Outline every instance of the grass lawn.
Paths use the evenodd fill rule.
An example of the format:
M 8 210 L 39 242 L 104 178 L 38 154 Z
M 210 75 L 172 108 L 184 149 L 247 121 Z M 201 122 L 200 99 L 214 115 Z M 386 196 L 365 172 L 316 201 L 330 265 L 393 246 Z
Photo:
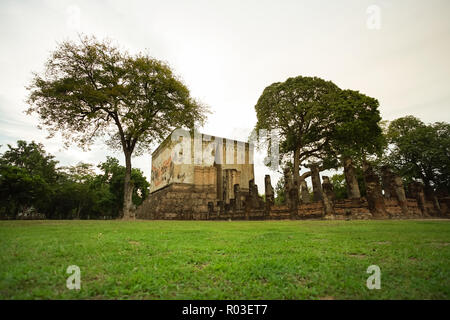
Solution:
M 0 299 L 450 299 L 450 220 L 392 220 L 388 221 L 238 221 L 234 222 L 192 221 L 0 221 Z M 66 284 L 68 265 L 78 265 L 81 270 L 81 290 L 67 290 Z M 369 290 L 366 286 L 368 266 L 376 264 L 381 268 L 381 290 Z

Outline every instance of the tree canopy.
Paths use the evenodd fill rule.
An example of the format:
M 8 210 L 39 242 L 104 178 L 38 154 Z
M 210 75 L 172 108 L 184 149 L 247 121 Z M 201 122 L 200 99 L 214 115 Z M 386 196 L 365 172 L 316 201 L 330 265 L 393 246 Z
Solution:
M 396 119 L 390 123 L 386 134 L 389 145 L 384 162 L 395 168 L 398 173 L 408 181 L 416 180 L 420 180 L 425 184 L 426 188 L 443 193 L 447 194 L 450 189 L 450 124 L 442 122 L 437 122 L 427 125 L 415 117 L 411 116 L 406 116 Z
M 379 103 L 377 99 L 368 96 L 357 91 L 349 90 L 342 90 L 339 95 L 338 107 L 334 109 L 336 122 L 329 144 L 327 146 L 331 149 L 327 150 L 325 158 L 331 163 L 334 160 L 344 157 L 350 157 L 356 161 L 361 159 L 370 155 L 381 155 L 382 151 L 385 146 L 385 141 L 380 123 L 382 119 L 379 110 Z M 339 160 L 337 167 L 341 166 Z
M 305 77 L 299 76 L 294 78 L 290 78 L 283 82 L 277 82 L 265 88 L 256 105 L 257 123 L 255 128 L 257 132 L 262 129 L 273 130 L 277 133 L 276 137 L 279 142 L 279 153 L 283 161 L 293 160 L 294 181 L 298 181 L 300 164 L 309 159 L 320 158 L 325 147 L 330 140 L 336 120 L 334 111 L 338 100 L 340 90 L 334 83 L 315 77 Z

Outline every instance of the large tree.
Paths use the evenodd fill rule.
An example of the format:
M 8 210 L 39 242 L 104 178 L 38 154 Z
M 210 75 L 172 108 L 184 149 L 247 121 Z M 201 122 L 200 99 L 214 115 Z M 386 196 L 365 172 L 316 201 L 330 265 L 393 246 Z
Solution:
M 329 167 L 343 167 L 347 190 L 347 194 L 349 198 L 360 198 L 361 194 L 358 184 L 358 180 L 356 174 L 355 163 L 361 165 L 363 160 L 372 155 L 376 155 L 381 156 L 385 144 L 385 140 L 380 126 L 381 118 L 379 110 L 379 104 L 378 100 L 353 90 L 341 90 L 339 97 L 339 107 L 335 109 L 335 117 L 337 125 L 334 127 L 334 131 L 327 147 L 329 147 L 325 154 L 325 161 Z
M 85 150 L 99 137 L 107 137 L 106 144 L 115 149 L 122 149 L 125 159 L 124 199 L 123 215 L 126 219 L 132 216 L 132 202 L 133 186 L 131 180 L 131 161 L 132 155 L 140 154 L 152 144 L 163 139 L 176 127 L 193 128 L 195 124 L 204 122 L 206 108 L 190 96 L 189 90 L 173 73 L 166 63 L 154 59 L 145 54 L 132 55 L 120 49 L 109 41 L 100 41 L 93 37 L 81 36 L 79 42 L 65 41 L 59 44 L 46 63 L 44 74 L 35 74 L 30 86 L 28 114 L 37 113 L 43 126 L 49 130 L 51 136 L 60 131 L 68 146 L 72 141 Z
M 279 153 L 282 159 L 292 161 L 294 181 L 299 182 L 299 174 L 300 166 L 307 160 L 321 159 L 323 150 L 330 140 L 336 122 L 335 117 L 335 110 L 340 90 L 334 83 L 315 77 L 307 77 L 299 76 L 294 78 L 290 78 L 283 82 L 274 83 L 265 88 L 255 107 L 257 115 L 256 133 L 261 129 L 275 130 L 275 136 L 269 136 L 269 145 L 273 144 L 272 137 L 279 140 Z
M 429 197 L 433 191 L 438 191 L 439 193 L 448 194 L 450 187 L 450 124 L 442 122 L 438 122 L 427 125 L 420 120 L 412 116 L 406 116 L 392 121 L 389 125 L 387 132 L 387 137 L 389 144 L 386 157 L 384 161 L 396 169 L 399 174 L 404 177 L 406 181 L 420 180 L 424 183 L 426 191 Z

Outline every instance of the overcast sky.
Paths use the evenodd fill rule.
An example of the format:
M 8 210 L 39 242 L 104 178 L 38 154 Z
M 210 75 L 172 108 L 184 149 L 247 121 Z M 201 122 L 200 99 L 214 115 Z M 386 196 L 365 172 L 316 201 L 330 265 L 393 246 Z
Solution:
M 38 129 L 36 117 L 25 115 L 27 91 L 25 87 L 30 81 L 32 71 L 42 72 L 44 63 L 58 41 L 77 38 L 78 33 L 110 38 L 124 48 L 132 52 L 144 51 L 158 59 L 165 60 L 190 88 L 192 95 L 208 105 L 213 112 L 202 131 L 209 134 L 244 140 L 256 122 L 254 107 L 265 86 L 295 76 L 316 76 L 332 81 L 343 89 L 358 90 L 379 100 L 382 117 L 388 120 L 411 114 L 427 122 L 443 121 L 450 122 L 450 18 L 450 0 L 415 1 L 411 0 L 379 1 L 351 0 L 306 1 L 294 0 L 248 1 L 244 0 L 200 1 L 60 1 L 15 1 L 1 0 L 0 5 L 0 143 L 4 152 L 6 144 L 14 144 L 19 139 L 44 143 L 47 151 L 55 155 L 62 165 L 73 165 L 80 161 L 95 163 L 105 160 L 107 155 L 117 156 L 123 164 L 123 154 L 110 152 L 100 143 L 95 144 L 90 152 L 83 152 L 75 147 L 65 151 L 59 138 L 46 139 L 46 132 Z M 260 192 L 264 191 L 264 174 L 271 173 L 273 185 L 279 177 L 257 162 L 255 169 Z M 148 178 L 150 174 L 150 149 L 147 155 L 133 159 L 134 166 L 142 169 Z

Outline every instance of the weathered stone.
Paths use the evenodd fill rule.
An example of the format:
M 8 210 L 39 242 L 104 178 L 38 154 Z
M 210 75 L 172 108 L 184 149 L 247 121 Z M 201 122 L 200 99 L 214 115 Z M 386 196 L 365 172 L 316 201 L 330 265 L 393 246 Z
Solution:
M 441 216 L 442 214 L 441 207 L 435 192 L 433 188 L 432 188 L 429 184 L 429 183 L 424 185 L 424 189 L 425 199 L 432 202 L 433 208 L 432 210 L 429 210 L 429 213 L 432 213 L 432 215 L 437 216 Z
M 255 184 L 253 179 L 249 181 L 249 188 L 248 201 L 245 202 L 249 205 L 245 206 L 251 209 L 260 209 L 264 208 L 264 202 L 260 196 L 259 195 L 258 190 L 258 186 Z
M 290 210 L 291 214 L 291 218 L 295 218 L 297 215 L 298 203 L 299 205 L 298 190 L 297 184 L 294 180 L 294 185 L 290 188 L 288 196 L 289 198 Z
M 324 209 L 324 217 L 327 219 L 333 219 L 335 214 L 334 207 L 334 201 L 335 197 L 334 193 L 333 186 L 327 176 L 323 176 L 322 191 L 323 189 L 322 197 L 322 201 Z
M 408 187 L 409 191 L 413 197 L 415 197 L 421 212 L 423 216 L 429 216 L 429 214 L 427 211 L 425 204 L 426 203 L 424 191 L 424 187 L 422 183 L 416 181 L 412 181 L 414 182 L 409 183 Z
M 300 181 L 300 187 L 301 197 L 302 203 L 310 203 L 310 195 L 308 189 L 306 179 L 305 181 L 304 179 Z
M 265 175 L 265 196 L 266 202 L 270 204 L 271 205 L 273 205 L 274 201 L 274 190 L 271 184 L 271 179 L 270 175 Z
M 395 198 L 397 200 L 400 207 L 401 211 L 400 215 L 409 216 L 410 214 L 407 201 L 402 179 L 397 175 L 391 171 L 391 169 L 387 166 L 381 167 L 382 179 L 382 183 L 384 191 L 384 198 L 387 199 Z
M 383 166 L 382 168 L 381 166 L 382 180 L 382 186 L 384 193 L 384 197 L 388 199 L 395 196 L 395 191 L 393 186 L 393 182 L 394 176 L 392 172 L 388 166 Z
M 285 168 L 284 173 L 285 189 L 285 193 L 287 205 L 290 211 L 290 215 L 292 219 L 293 218 L 297 215 L 298 201 L 299 200 L 298 195 L 298 187 L 297 183 L 293 179 L 291 172 L 289 168 Z
M 335 199 L 334 187 L 330 181 L 329 177 L 325 176 L 323 176 L 322 179 L 322 187 L 323 193 L 327 195 L 330 200 L 330 201 L 334 201 Z
M 220 200 L 218 202 L 217 200 L 218 213 L 219 215 L 225 213 L 224 206 L 224 201 Z
M 311 177 L 313 189 L 313 200 L 316 201 L 321 201 L 323 196 L 322 195 L 322 189 L 320 179 L 319 168 L 317 164 L 310 164 L 309 167 L 311 171 Z
M 406 216 L 410 215 L 410 213 L 408 207 L 407 199 L 406 197 L 402 179 L 398 176 L 394 176 L 393 178 L 393 182 L 395 194 L 402 211 L 402 214 Z
M 292 175 L 289 168 L 285 168 L 283 174 L 284 172 L 284 188 L 286 200 L 288 207 L 290 207 L 290 196 L 289 198 L 290 191 L 293 186 L 293 180 Z
M 357 199 L 361 197 L 358 183 L 353 165 L 352 159 L 349 157 L 345 157 L 343 161 L 344 167 L 344 173 L 346 184 L 347 191 L 349 200 L 350 199 Z
M 239 184 L 235 184 L 234 186 L 235 204 L 236 211 L 242 210 L 242 198 Z
M 265 215 L 269 215 L 270 213 L 271 208 L 274 204 L 274 190 L 271 184 L 271 179 L 270 175 L 265 175 Z
M 376 218 L 381 218 L 385 217 L 389 215 L 385 208 L 384 198 L 382 194 L 381 187 L 379 180 L 379 178 L 374 171 L 372 166 L 368 162 L 364 162 L 363 168 L 365 184 L 366 184 L 366 194 L 369 208 L 372 214 Z

